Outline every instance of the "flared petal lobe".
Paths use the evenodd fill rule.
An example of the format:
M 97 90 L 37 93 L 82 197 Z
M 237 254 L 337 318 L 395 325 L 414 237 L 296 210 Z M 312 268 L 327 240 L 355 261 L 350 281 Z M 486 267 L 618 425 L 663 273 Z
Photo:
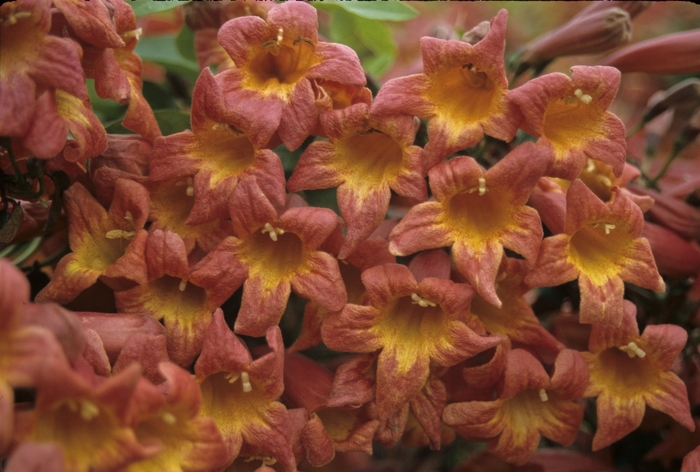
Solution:
M 253 135 L 266 143 L 276 131 L 289 150 L 296 149 L 312 131 L 318 120 L 319 114 L 310 80 L 325 79 L 347 85 L 363 86 L 365 82 L 364 74 L 355 53 L 345 46 L 327 47 L 318 41 L 317 29 L 318 25 L 316 10 L 300 1 L 276 5 L 270 10 L 266 20 L 256 17 L 235 18 L 223 25 L 218 34 L 219 41 L 235 64 L 235 68 L 221 73 L 217 78 L 222 85 L 227 107 L 240 115 L 257 122 Z
M 418 250 L 429 249 L 451 244 L 456 265 L 484 299 L 497 306 L 501 304 L 495 292 L 495 278 L 503 256 L 503 247 L 514 250 L 524 256 L 530 263 L 534 263 L 542 236 L 542 228 L 536 211 L 525 205 L 532 190 L 550 162 L 550 155 L 539 151 L 535 144 L 526 143 L 519 146 L 497 164 L 486 172 L 471 158 L 466 157 L 453 159 L 432 169 L 429 174 L 431 190 L 437 201 L 420 204 L 412 208 L 392 232 L 390 250 L 397 255 L 407 255 Z
M 518 110 L 508 99 L 508 83 L 505 75 L 504 56 L 505 34 L 507 11 L 502 9 L 492 21 L 488 34 L 480 41 L 474 45 L 462 41 L 442 40 L 428 37 L 420 38 L 424 69 L 424 74 L 390 80 L 381 89 L 373 105 L 373 112 L 379 115 L 386 114 L 406 113 L 429 119 L 429 141 L 426 147 L 425 169 L 428 170 L 450 154 L 478 143 L 485 134 L 508 142 L 513 138 L 522 118 Z
M 565 233 L 546 238 L 543 242 L 536 265 L 525 281 L 531 286 L 552 286 L 578 278 L 581 295 L 580 320 L 585 323 L 603 323 L 618 326 L 622 320 L 623 280 L 661 293 L 665 289 L 665 285 L 657 270 L 648 241 L 640 237 L 643 226 L 643 218 L 640 208 L 616 189 L 612 189 L 614 197 L 611 203 L 606 204 L 599 200 L 583 182 L 577 179 L 571 185 L 567 193 L 567 204 Z
M 599 66 L 576 66 L 571 69 L 571 78 L 561 73 L 548 74 L 530 81 L 511 92 L 509 96 L 519 107 L 525 118 L 523 129 L 539 139 L 537 143 L 551 150 L 554 154 L 554 159 L 547 175 L 568 179 L 575 179 L 585 166 L 587 158 L 600 161 L 611 166 L 616 177 L 622 174 L 626 156 L 625 128 L 621 120 L 607 110 L 616 94 L 620 81 L 620 73 L 615 68 Z
M 658 325 L 648 326 L 640 337 L 636 319 L 636 307 L 625 299 L 623 317 L 619 326 L 594 325 L 591 334 L 588 353 L 583 353 L 590 370 L 590 383 L 584 395 L 588 397 L 595 397 L 598 415 L 598 429 L 593 440 L 593 450 L 601 449 L 627 435 L 640 425 L 647 405 L 667 414 L 691 431 L 695 430 L 695 424 L 690 414 L 690 407 L 685 384 L 670 369 L 674 361 L 685 345 L 687 334 L 682 328 L 674 325 Z

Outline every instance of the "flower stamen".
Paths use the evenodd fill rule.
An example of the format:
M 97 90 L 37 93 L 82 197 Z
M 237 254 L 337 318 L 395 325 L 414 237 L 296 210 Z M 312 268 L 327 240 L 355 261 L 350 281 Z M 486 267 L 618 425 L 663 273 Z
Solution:
M 262 48 L 266 48 L 273 45 L 279 48 L 283 39 L 284 35 L 284 31 L 281 27 L 278 29 L 278 33 L 276 39 L 264 42 L 261 45 Z
M 142 28 L 137 28 L 137 29 L 126 31 L 122 33 L 120 33 L 120 37 L 123 39 L 128 39 L 133 37 L 138 41 L 143 33 L 143 32 Z
M 90 421 L 99 414 L 99 409 L 94 403 L 87 401 L 80 401 L 80 416 L 86 421 Z
M 629 345 L 619 347 L 618 349 L 624 352 L 631 358 L 639 357 L 640 358 L 644 358 L 647 354 L 633 342 L 627 344 Z
M 179 291 L 184 292 L 186 288 L 187 284 L 187 280 L 185 279 L 181 279 L 181 281 L 178 288 L 179 288 Z
M 239 378 L 240 377 L 240 373 L 235 373 L 231 372 L 224 375 L 224 378 L 231 384 L 235 383 Z
M 118 229 L 108 231 L 105 235 L 108 239 L 132 239 L 135 235 L 135 231 L 127 231 Z
M 240 377 L 242 384 L 243 390 L 246 394 L 247 393 L 252 391 L 252 386 L 250 382 L 249 375 L 248 373 L 244 371 L 245 372 L 241 372 Z
M 486 192 L 488 189 L 485 182 L 485 178 L 483 177 L 479 177 L 478 181 L 478 185 L 470 188 L 467 192 L 472 193 L 478 191 L 479 196 L 483 196 Z
M 412 293 L 411 296 L 412 302 L 410 303 L 415 304 L 417 304 L 422 307 L 435 307 L 436 303 L 424 298 L 419 295 L 415 293 Z
M 606 236 L 607 235 L 609 235 L 611 231 L 612 230 L 616 228 L 616 224 L 599 223 L 595 223 L 591 226 L 595 228 L 602 225 L 604 228 Z
M 15 12 L 12 6 L 10 13 L 3 21 L 4 26 L 10 26 L 16 24 L 18 19 L 22 19 L 26 18 L 31 17 L 31 12 L 25 11 L 19 11 Z
M 548 401 L 548 396 L 545 389 L 539 389 L 539 397 L 542 402 L 544 402 Z
M 295 40 L 293 41 L 293 45 L 295 45 L 299 43 L 301 41 L 303 41 L 315 47 L 315 46 L 312 40 L 311 39 L 300 36 Z
M 171 425 L 175 424 L 177 420 L 175 416 L 172 413 L 168 412 L 161 412 L 159 415 L 164 422 L 169 425 Z
M 278 235 L 282 235 L 286 232 L 281 228 L 273 227 L 270 223 L 266 223 L 261 232 L 264 234 L 268 232 L 271 239 L 271 240 L 276 242 L 278 239 Z
M 592 100 L 592 96 L 583 93 L 581 89 L 576 89 L 574 92 L 574 96 L 580 101 L 585 104 L 590 104 Z

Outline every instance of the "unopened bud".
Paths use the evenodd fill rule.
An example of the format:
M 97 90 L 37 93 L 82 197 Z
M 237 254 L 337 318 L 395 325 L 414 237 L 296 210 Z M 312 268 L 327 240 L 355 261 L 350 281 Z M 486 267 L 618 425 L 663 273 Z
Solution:
M 670 109 L 683 108 L 687 108 L 694 109 L 700 106 L 700 79 L 694 78 L 689 78 L 664 91 L 658 92 L 651 97 L 645 111 L 642 123 L 646 123 L 662 113 Z
M 473 45 L 480 41 L 487 35 L 490 30 L 490 21 L 483 21 L 476 26 L 470 30 L 464 33 L 462 37 L 462 41 Z
M 693 142 L 700 134 L 700 109 L 697 109 L 678 134 L 674 141 L 672 155 L 675 156 L 679 154 L 684 148 Z
M 227 21 L 234 18 L 253 15 L 258 16 L 264 19 L 272 5 L 267 2 L 244 0 L 236 1 L 199 1 L 186 3 L 183 8 L 184 18 L 185 23 L 194 31 L 207 28 L 213 28 L 218 29 Z
M 633 19 L 651 6 L 652 2 L 650 1 L 626 0 L 628 1 L 600 1 L 590 2 L 589 6 L 578 13 L 574 18 L 578 18 L 595 13 L 599 11 L 615 7 L 626 11 L 629 15 L 631 19 Z
M 608 57 L 602 64 L 619 69 L 622 73 L 639 72 L 654 74 L 679 74 L 700 72 L 700 29 L 696 29 L 679 33 L 671 34 L 644 41 L 623 49 Z
M 533 41 L 525 46 L 520 57 L 521 66 L 517 69 L 521 71 L 531 67 L 540 66 L 558 57 L 582 54 L 593 54 L 607 51 L 630 41 L 632 28 L 630 16 L 626 11 L 619 8 L 607 8 L 587 15 L 576 17 L 561 27 Z

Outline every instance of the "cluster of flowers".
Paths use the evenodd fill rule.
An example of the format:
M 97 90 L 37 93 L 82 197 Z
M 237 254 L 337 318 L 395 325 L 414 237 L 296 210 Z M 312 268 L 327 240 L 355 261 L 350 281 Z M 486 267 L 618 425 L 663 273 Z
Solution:
M 624 282 L 658 292 L 666 290 L 647 240 L 641 236 L 652 199 L 623 187 L 640 173 L 626 163 L 625 126 L 608 110 L 620 84 L 620 71 L 610 66 L 577 66 L 567 74 L 547 73 L 509 91 L 504 62 L 506 10 L 466 35 L 464 41 L 421 38 L 424 73 L 389 80 L 373 99 L 357 55 L 348 47 L 318 40 L 316 10 L 306 3 L 198 5 L 196 44 L 201 66 L 218 65 L 217 75 L 204 67 L 194 88 L 190 130 L 163 137 L 142 92 L 140 59 L 133 53 L 139 34 L 131 7 L 123 1 L 19 0 L 1 5 L 0 135 L 7 138 L 2 163 L 46 158 L 46 171 L 63 170 L 73 183 L 62 195 L 71 252 L 59 261 L 49 282 L 30 304 L 29 283 L 7 259 L 0 262 L 0 454 L 8 454 L 7 471 L 296 470 L 299 463 L 322 466 L 344 451 L 372 452 L 373 444 L 442 447 L 458 435 L 479 442 L 510 463 L 525 464 L 543 437 L 564 445 L 573 444 L 584 417 L 584 398 L 595 398 L 598 422 L 591 447 L 601 450 L 639 427 L 647 405 L 667 414 L 690 431 L 695 429 L 685 384 L 670 368 L 688 340 L 686 330 L 671 324 L 649 325 L 640 335 L 634 304 L 624 299 Z M 580 323 L 592 324 L 587 352 L 567 348 L 541 325 L 525 295 L 533 289 L 578 281 Z M 138 135 L 108 135 L 91 110 L 84 79 L 93 78 L 98 95 L 129 105 L 123 125 Z M 62 308 L 99 283 L 113 292 L 118 313 L 70 312 Z M 279 324 L 293 292 L 307 301 L 300 335 L 285 349 Z M 331 209 L 310 207 L 296 191 L 335 188 L 342 220 Z M 322 343 L 334 351 L 357 354 L 329 367 L 299 352 Z M 306 147 L 288 180 L 274 147 L 300 148 L 312 136 L 320 137 Z M 42 216 L 32 217 L 31 203 L 3 199 L 4 207 L 24 207 L 24 218 L 15 239 L 36 233 Z M 493 164 L 486 171 L 474 158 L 453 154 L 489 142 Z M 220 307 L 242 287 L 242 298 L 231 330 Z M 428 142 L 424 149 L 413 144 L 421 119 L 427 122 Z M 577 27 L 611 12 L 596 8 L 577 20 Z M 34 403 L 14 402 L 22 388 L 35 390 Z M 628 20 L 631 12 L 615 7 L 613 14 Z M 520 129 L 535 139 L 513 140 Z M 390 208 L 402 218 L 385 220 Z

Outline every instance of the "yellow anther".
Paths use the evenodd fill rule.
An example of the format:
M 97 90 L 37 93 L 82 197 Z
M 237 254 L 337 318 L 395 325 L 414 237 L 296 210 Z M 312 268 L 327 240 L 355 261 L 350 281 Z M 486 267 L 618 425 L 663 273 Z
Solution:
M 228 382 L 232 384 L 236 382 L 239 378 L 240 377 L 240 373 L 236 373 L 230 372 L 232 373 L 227 373 L 224 377 Z
M 229 126 L 227 124 L 223 123 L 216 123 L 212 126 L 212 130 L 218 130 L 225 129 Z
M 137 29 L 126 31 L 122 33 L 120 33 L 120 37 L 123 39 L 127 39 L 133 37 L 138 41 L 143 33 L 143 32 L 142 28 L 137 28 Z
M 417 304 L 422 307 L 435 307 L 436 303 L 424 298 L 419 295 L 415 293 L 411 293 L 412 304 Z
M 117 229 L 108 231 L 105 235 L 108 239 L 130 239 L 135 236 L 135 231 L 128 231 Z
M 480 177 L 478 180 L 478 185 L 473 187 L 469 189 L 469 193 L 474 193 L 472 192 L 478 191 L 479 196 L 483 196 L 486 192 L 488 189 L 486 185 L 486 182 L 484 177 Z
M 544 402 L 548 401 L 548 396 L 545 389 L 539 389 L 539 396 L 541 401 Z
M 179 291 L 180 291 L 184 292 L 186 288 L 187 284 L 187 280 L 185 279 L 181 279 L 181 281 L 179 284 Z
M 249 375 L 246 371 L 240 373 L 241 382 L 242 382 L 243 391 L 247 393 L 251 391 L 252 391 L 252 386 L 250 382 Z
M 261 232 L 264 234 L 269 232 L 269 235 L 272 240 L 276 242 L 278 239 L 278 235 L 282 235 L 286 232 L 283 229 L 274 227 L 269 223 L 266 223 Z
M 645 351 L 638 347 L 635 342 L 631 342 L 627 344 L 629 345 L 619 347 L 618 349 L 624 352 L 631 358 L 638 357 L 643 359 L 646 355 Z
M 575 97 L 580 101 L 585 104 L 589 104 L 592 100 L 592 96 L 583 93 L 581 89 L 576 89 L 574 92 Z
M 177 420 L 175 416 L 172 413 L 168 412 L 161 412 L 159 416 L 160 416 L 163 421 L 169 425 L 171 425 L 175 424 Z
M 90 421 L 99 414 L 99 408 L 94 404 L 88 401 L 81 401 L 80 404 L 80 415 L 85 421 Z

